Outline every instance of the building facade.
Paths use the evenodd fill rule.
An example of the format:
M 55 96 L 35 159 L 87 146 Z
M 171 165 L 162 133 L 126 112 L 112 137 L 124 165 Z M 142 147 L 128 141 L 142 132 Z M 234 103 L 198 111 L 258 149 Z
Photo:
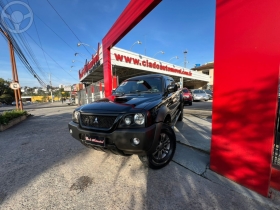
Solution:
M 201 89 L 209 84 L 210 80 L 210 76 L 206 74 L 203 74 L 199 71 L 189 69 L 160 60 L 150 57 L 119 48 L 113 47 L 111 50 L 111 61 L 110 61 L 112 72 L 113 89 L 115 89 L 120 83 L 126 79 L 131 77 L 136 76 L 147 74 L 155 74 L 155 73 L 167 75 L 173 77 L 176 82 L 182 87 L 188 87 L 192 89 L 197 88 Z M 81 104 L 89 103 L 93 101 L 104 97 L 104 88 L 107 84 L 103 82 L 104 80 L 103 73 L 103 56 L 102 47 L 98 44 L 98 49 L 96 54 L 92 58 L 83 68 L 79 70 L 79 77 L 80 83 L 84 84 L 85 89 L 80 92 L 84 92 L 80 95 L 81 100 Z

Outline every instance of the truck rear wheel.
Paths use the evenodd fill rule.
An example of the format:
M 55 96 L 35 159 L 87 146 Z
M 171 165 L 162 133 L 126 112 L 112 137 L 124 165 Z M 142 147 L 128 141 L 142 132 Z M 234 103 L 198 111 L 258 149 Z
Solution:
M 146 166 L 153 169 L 158 169 L 162 168 L 168 164 L 172 159 L 174 155 L 176 148 L 176 138 L 174 134 L 170 129 L 172 129 L 170 127 L 164 124 L 160 133 L 159 137 L 159 141 L 155 151 L 152 151 L 151 154 L 147 155 L 140 155 L 138 156 L 142 163 Z

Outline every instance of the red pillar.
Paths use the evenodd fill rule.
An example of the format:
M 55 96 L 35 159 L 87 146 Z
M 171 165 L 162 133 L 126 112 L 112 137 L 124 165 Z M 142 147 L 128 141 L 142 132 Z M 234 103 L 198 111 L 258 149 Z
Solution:
M 278 93 L 279 70 L 280 56 L 280 28 L 278 24 L 280 17 L 280 0 L 261 1 L 253 0 L 249 1 L 239 0 L 216 0 L 216 19 L 214 65 L 215 69 L 214 76 L 214 93 L 212 127 L 212 135 L 210 168 L 215 171 L 265 196 L 268 196 L 269 185 L 271 173 L 272 153 Z
M 162 1 L 160 0 L 131 0 L 125 9 L 116 21 L 112 27 L 103 39 L 102 41 L 103 55 L 103 70 L 105 89 L 105 97 L 110 96 L 112 91 L 112 82 L 113 84 L 112 75 L 111 62 L 109 62 L 111 59 L 110 53 L 110 49 L 116 44 L 135 26 L 151 11 Z

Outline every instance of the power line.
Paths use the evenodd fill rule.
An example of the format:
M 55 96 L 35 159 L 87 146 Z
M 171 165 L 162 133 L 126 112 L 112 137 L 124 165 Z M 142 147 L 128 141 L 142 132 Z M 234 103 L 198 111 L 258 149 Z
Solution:
M 73 34 L 78 40 L 80 42 L 81 42 L 79 38 L 77 36 L 65 21 L 53 6 L 49 1 L 49 0 L 46 1 L 49 3 L 49 4 L 61 19 Z M 85 46 L 83 46 L 87 51 L 90 55 L 91 55 L 91 54 Z
M 33 62 L 37 67 L 41 73 L 42 73 L 44 77 L 46 77 L 43 70 L 34 54 L 34 53 L 28 42 L 27 42 L 25 37 L 24 34 L 20 33 L 15 35 L 13 33 L 13 36 L 10 32 L 6 31 L 6 33 L 8 33 L 10 37 L 12 37 L 16 40 L 15 36 L 17 35 L 18 37 L 18 41 L 22 43 L 23 49 L 24 51 L 25 49 L 26 54 L 30 57 Z M 1 0 L 0 4 L 3 9 L 4 5 L 2 1 Z M 11 12 L 13 12 L 12 8 L 10 7 Z
M 22 62 L 29 71 L 37 80 L 41 85 L 41 86 L 46 87 L 46 85 L 44 81 L 40 78 L 31 66 L 23 54 L 19 47 L 14 38 L 10 36 L 11 35 L 7 33 L 9 37 L 13 47 L 16 53 Z M 4 27 L 1 25 L 0 29 L 4 31 L 5 33 L 7 32 L 2 29 Z M 1 33 L 4 38 L 6 38 L 4 34 Z
M 46 55 L 48 55 L 60 68 L 68 74 L 74 79 L 76 78 L 72 77 L 72 75 L 67 72 L 60 64 L 56 61 L 47 53 L 46 53 L 47 52 L 43 50 L 36 42 L 27 32 L 25 33 L 31 38 L 34 43 L 44 51 Z
M 74 51 L 72 52 L 76 52 L 77 51 L 73 49 L 75 48 L 73 48 L 60 36 L 49 26 L 38 16 L 33 12 L 36 17 L 44 24 L 46 25 L 44 26 L 46 26 L 59 38 L 70 48 Z
M 38 38 L 41 48 L 43 49 L 41 41 L 37 28 L 35 18 L 34 20 L 34 24 Z M 44 57 L 45 60 L 49 71 L 50 72 L 49 64 L 48 64 L 44 51 L 42 50 Z M 28 4 L 29 5 L 30 5 L 28 0 L 27 0 Z
M 20 47 L 16 40 L 16 36 L 18 40 L 18 41 L 22 43 L 23 49 L 35 64 L 42 73 L 44 76 L 44 71 L 42 71 L 40 66 L 39 63 L 34 55 L 33 51 L 24 35 L 20 33 L 18 34 L 11 34 L 7 29 L 7 34 L 9 34 L 12 44 L 17 55 L 25 66 L 28 71 L 35 77 L 42 86 L 46 86 L 46 83 L 43 81 L 32 67 L 24 55 L 21 48 Z M 49 67 L 45 54 L 46 54 L 64 71 L 71 77 L 76 80 L 71 74 L 67 71 L 56 61 L 48 54 L 44 50 L 42 46 L 41 40 L 35 22 L 35 27 L 40 44 L 40 45 L 37 44 L 31 36 L 27 33 L 27 34 L 33 41 L 36 45 L 40 47 L 44 54 L 45 59 L 49 69 Z M 46 24 L 36 15 L 47 27 L 51 30 L 63 41 L 75 52 L 75 50 L 69 45 L 53 30 Z M 0 5 L 3 10 L 4 6 L 3 1 L 0 1 Z M 6 26 L 5 28 L 3 24 L 1 21 L 0 29 L 2 28 L 1 27 L 6 29 Z M 79 40 L 76 35 L 75 35 L 78 40 Z M 14 12 L 11 10 L 10 8 L 11 12 Z M 70 30 L 73 32 L 71 29 Z M 62 79 L 57 79 L 60 80 Z

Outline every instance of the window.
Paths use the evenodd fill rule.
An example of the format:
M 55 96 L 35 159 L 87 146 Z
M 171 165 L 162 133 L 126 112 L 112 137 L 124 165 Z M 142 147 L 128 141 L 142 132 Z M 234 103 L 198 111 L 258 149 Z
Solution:
M 162 92 L 162 82 L 161 78 L 157 77 L 148 77 L 150 78 L 145 78 L 138 80 L 128 80 L 121 83 L 119 87 L 114 91 L 117 93 L 125 93 L 125 94 L 137 92 L 143 92 L 147 91 L 152 92 Z

